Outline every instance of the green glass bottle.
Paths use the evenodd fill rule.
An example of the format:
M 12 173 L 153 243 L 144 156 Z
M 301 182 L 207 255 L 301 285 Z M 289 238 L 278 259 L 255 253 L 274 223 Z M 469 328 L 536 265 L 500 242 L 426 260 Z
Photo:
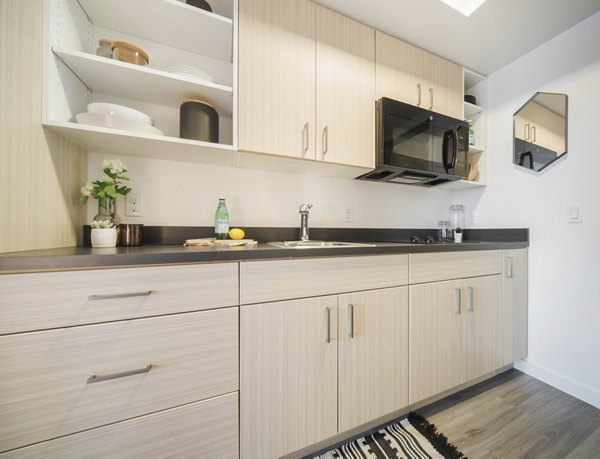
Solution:
M 218 206 L 216 210 L 215 217 L 215 239 L 229 239 L 229 214 L 225 202 L 225 198 L 219 198 Z

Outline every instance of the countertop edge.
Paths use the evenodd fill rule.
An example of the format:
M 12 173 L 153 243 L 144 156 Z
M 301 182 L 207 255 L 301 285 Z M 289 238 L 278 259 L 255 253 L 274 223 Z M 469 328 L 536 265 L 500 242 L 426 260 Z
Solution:
M 376 243 L 369 247 L 317 248 L 294 249 L 278 248 L 263 244 L 251 247 L 212 248 L 184 247 L 176 245 L 132 247 L 131 248 L 119 247 L 107 249 L 97 249 L 78 247 L 31 252 L 26 255 L 20 254 L 9 254 L 0 256 L 0 274 L 9 274 L 118 268 L 184 264 L 232 262 L 285 259 L 402 254 L 467 251 L 520 249 L 529 247 L 529 243 L 524 241 L 498 242 L 465 241 L 457 244 L 417 244 Z

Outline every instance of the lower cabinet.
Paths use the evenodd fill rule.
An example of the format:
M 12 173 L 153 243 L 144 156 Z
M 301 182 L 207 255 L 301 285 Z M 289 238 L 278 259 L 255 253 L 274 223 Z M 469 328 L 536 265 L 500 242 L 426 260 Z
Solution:
M 47 441 L 2 454 L 2 459 L 25 459 L 79 457 L 92 458 L 92 457 L 113 459 L 163 457 L 201 457 L 207 459 L 226 459 L 238 457 L 238 392 L 233 393 L 147 415 Z
M 284 455 L 401 408 L 407 404 L 408 287 L 399 287 L 363 292 L 243 306 L 240 312 L 241 348 L 240 398 L 241 456 L 247 458 L 270 458 Z
M 504 343 L 503 364 L 507 365 L 525 357 L 527 353 L 528 307 L 528 249 L 504 250 L 504 269 L 503 274 L 504 302 L 503 313 Z
M 409 403 L 415 403 L 488 373 L 502 367 L 502 276 L 497 274 L 488 276 L 422 284 L 410 286 L 409 327 L 410 342 L 409 347 Z

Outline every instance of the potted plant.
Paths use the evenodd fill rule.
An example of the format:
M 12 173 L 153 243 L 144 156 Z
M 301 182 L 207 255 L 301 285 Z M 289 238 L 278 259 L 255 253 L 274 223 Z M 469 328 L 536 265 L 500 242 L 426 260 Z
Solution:
M 115 247 L 117 242 L 117 232 L 115 224 L 106 220 L 96 221 L 96 220 L 91 223 L 91 241 L 92 247 L 100 248 L 109 247 Z
M 463 229 L 461 227 L 457 227 L 454 231 L 454 241 L 455 243 L 459 243 L 462 242 L 463 233 Z
M 94 217 L 94 221 L 100 222 L 102 221 L 107 222 L 115 226 L 119 223 L 119 219 L 116 215 L 116 200 L 119 195 L 125 196 L 132 190 L 121 182 L 126 181 L 130 178 L 125 175 L 127 168 L 119 159 L 113 159 L 102 161 L 102 169 L 105 175 L 101 178 L 92 182 L 81 188 L 81 195 L 80 200 L 81 204 L 86 204 L 90 197 L 98 200 L 98 214 Z

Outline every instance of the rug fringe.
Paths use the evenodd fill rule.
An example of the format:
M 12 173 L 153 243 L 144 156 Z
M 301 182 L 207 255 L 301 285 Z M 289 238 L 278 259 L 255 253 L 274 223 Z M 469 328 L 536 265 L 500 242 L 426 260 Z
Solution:
M 408 420 L 423 436 L 427 438 L 439 453 L 447 459 L 467 459 L 456 447 L 448 441 L 447 437 L 438 431 L 435 425 L 432 424 L 421 416 L 414 412 L 410 412 L 408 416 Z

